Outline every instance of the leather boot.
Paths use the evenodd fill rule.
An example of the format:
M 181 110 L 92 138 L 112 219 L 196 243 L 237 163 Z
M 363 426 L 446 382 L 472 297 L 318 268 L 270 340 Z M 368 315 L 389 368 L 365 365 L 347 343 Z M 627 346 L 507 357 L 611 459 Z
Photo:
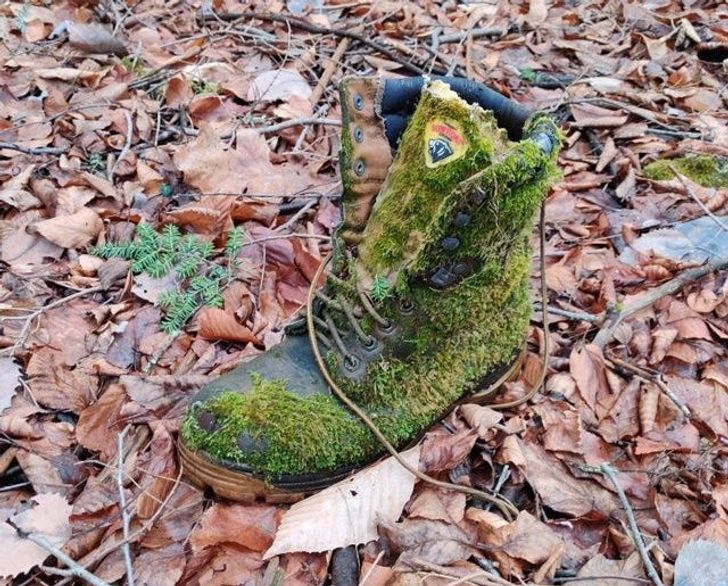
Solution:
M 180 455 L 187 475 L 199 485 L 211 487 L 219 496 L 246 501 L 287 502 L 329 485 L 380 457 L 384 451 L 367 426 L 333 396 L 322 372 L 326 369 L 337 386 L 362 408 L 393 445 L 403 449 L 460 401 L 480 395 L 495 381 L 511 371 L 523 347 L 531 309 L 528 286 L 531 258 L 530 237 L 534 216 L 556 174 L 555 162 L 560 134 L 550 119 L 527 111 L 487 88 L 464 80 L 380 80 L 359 78 L 341 83 L 343 122 L 341 169 L 343 188 L 343 222 L 335 238 L 332 269 L 313 306 L 311 335 L 289 335 L 275 348 L 214 381 L 195 396 L 180 432 Z M 315 339 L 324 359 L 318 363 L 309 338 Z

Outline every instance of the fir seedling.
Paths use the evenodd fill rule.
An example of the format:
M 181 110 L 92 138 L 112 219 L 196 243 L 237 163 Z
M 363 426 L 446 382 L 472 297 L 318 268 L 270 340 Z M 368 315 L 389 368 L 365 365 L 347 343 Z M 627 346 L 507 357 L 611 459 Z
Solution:
M 237 266 L 236 258 L 243 245 L 244 232 L 238 227 L 229 233 L 225 249 L 225 266 L 221 266 L 212 260 L 215 251 L 213 245 L 195 235 L 182 235 L 176 225 L 167 225 L 157 232 L 148 224 L 138 224 L 135 240 L 118 243 L 107 243 L 92 250 L 93 254 L 105 258 L 117 257 L 130 261 L 134 274 L 145 273 L 155 278 L 162 278 L 174 270 L 179 282 L 176 290 L 167 292 L 160 296 L 159 304 L 166 313 L 160 328 L 168 334 L 181 330 L 189 319 L 203 306 L 221 307 L 223 303 L 222 292 L 232 278 Z
M 390 294 L 390 287 L 389 283 L 386 278 L 380 275 L 376 275 L 373 280 L 372 285 L 371 292 L 371 296 L 374 301 L 378 303 L 383 302 Z

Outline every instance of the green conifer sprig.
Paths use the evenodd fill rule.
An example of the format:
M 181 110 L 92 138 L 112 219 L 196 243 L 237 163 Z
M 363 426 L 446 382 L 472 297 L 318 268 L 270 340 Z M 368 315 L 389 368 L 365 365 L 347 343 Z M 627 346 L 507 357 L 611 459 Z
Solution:
M 161 324 L 162 331 L 170 334 L 181 330 L 190 318 L 203 306 L 221 307 L 223 303 L 222 292 L 232 278 L 237 267 L 236 258 L 244 243 L 244 231 L 238 227 L 229 232 L 225 250 L 225 266 L 220 265 L 212 260 L 215 253 L 214 245 L 192 234 L 182 235 L 177 226 L 169 224 L 157 231 L 148 224 L 138 224 L 134 240 L 120 243 L 107 243 L 91 250 L 92 254 L 105 258 L 117 257 L 130 261 L 132 270 L 135 274 L 146 273 L 155 278 L 160 278 L 174 271 L 179 281 L 177 289 L 161 294 L 158 305 L 166 312 Z

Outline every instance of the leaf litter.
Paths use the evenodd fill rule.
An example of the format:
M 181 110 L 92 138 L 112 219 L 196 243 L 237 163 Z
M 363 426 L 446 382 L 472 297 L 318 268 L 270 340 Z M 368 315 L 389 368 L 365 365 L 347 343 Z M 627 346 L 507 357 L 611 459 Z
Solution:
M 728 278 L 724 251 L 727 190 L 684 175 L 655 181 L 643 169 L 655 160 L 702 155 L 728 157 L 725 86 L 728 13 L 723 3 L 593 1 L 572 4 L 528 0 L 484 4 L 364 2 L 289 15 L 283 3 L 191 2 L 177 9 L 155 0 L 134 3 L 122 12 L 92 0 L 39 5 L 12 1 L 0 7 L 0 224 L 2 271 L 0 278 L 0 509 L 3 513 L 0 571 L 14 581 L 50 579 L 49 571 L 68 567 L 17 531 L 40 535 L 107 582 L 124 579 L 127 549 L 137 584 L 324 583 L 332 549 L 358 543 L 363 584 L 554 583 L 559 579 L 590 577 L 605 584 L 652 579 L 625 516 L 630 506 L 662 582 L 671 583 L 676 556 L 693 539 L 728 545 L 727 457 L 728 413 Z M 466 497 L 415 482 L 389 459 L 357 476 L 358 522 L 344 520 L 351 505 L 326 491 L 289 508 L 208 501 L 181 477 L 173 446 L 184 409 L 197 387 L 280 342 L 283 328 L 300 307 L 340 216 L 336 163 L 340 109 L 334 85 L 347 72 L 407 74 L 419 70 L 471 76 L 527 105 L 551 112 L 564 127 L 563 176 L 546 201 L 546 274 L 552 350 L 544 391 L 530 405 L 504 412 L 467 404 L 427 435 L 417 459 L 429 474 L 503 494 L 521 511 L 513 522 Z M 129 239 L 141 221 L 158 228 L 170 223 L 211 243 L 219 263 L 230 231 L 240 227 L 246 235 L 222 306 L 204 308 L 176 336 L 163 333 L 159 296 L 176 284 L 131 274 L 124 260 L 96 261 L 91 247 Z M 532 357 L 502 400 L 527 389 L 535 363 Z M 357 31 L 338 62 L 327 68 L 344 30 Z M 594 467 L 610 463 L 627 503 Z M 536 304 L 530 346 L 539 348 L 542 305 Z M 118 437 L 126 428 L 121 486 L 116 479 Z M 119 506 L 121 490 L 129 507 L 128 542 Z

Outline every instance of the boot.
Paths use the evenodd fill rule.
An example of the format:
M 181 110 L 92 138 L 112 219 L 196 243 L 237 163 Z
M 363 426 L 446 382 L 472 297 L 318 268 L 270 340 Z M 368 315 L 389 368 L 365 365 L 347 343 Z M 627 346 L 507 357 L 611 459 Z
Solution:
M 531 253 L 529 242 L 534 216 L 556 174 L 558 131 L 548 117 L 529 114 L 493 91 L 463 80 L 447 79 L 460 95 L 443 82 L 444 81 L 346 79 L 341 88 L 343 123 L 341 163 L 344 220 L 335 238 L 332 271 L 315 300 L 311 322 L 324 359 L 318 364 L 307 335 L 290 335 L 277 347 L 214 381 L 196 395 L 180 430 L 180 454 L 186 474 L 199 485 L 211 487 L 219 496 L 245 501 L 289 502 L 336 482 L 381 456 L 384 450 L 366 425 L 333 396 L 321 370 L 325 369 L 346 395 L 362 408 L 393 445 L 402 448 L 413 442 L 458 402 L 474 396 L 511 371 L 524 345 L 531 307 L 528 291 Z M 505 132 L 492 112 L 465 101 L 460 94 L 496 109 Z

